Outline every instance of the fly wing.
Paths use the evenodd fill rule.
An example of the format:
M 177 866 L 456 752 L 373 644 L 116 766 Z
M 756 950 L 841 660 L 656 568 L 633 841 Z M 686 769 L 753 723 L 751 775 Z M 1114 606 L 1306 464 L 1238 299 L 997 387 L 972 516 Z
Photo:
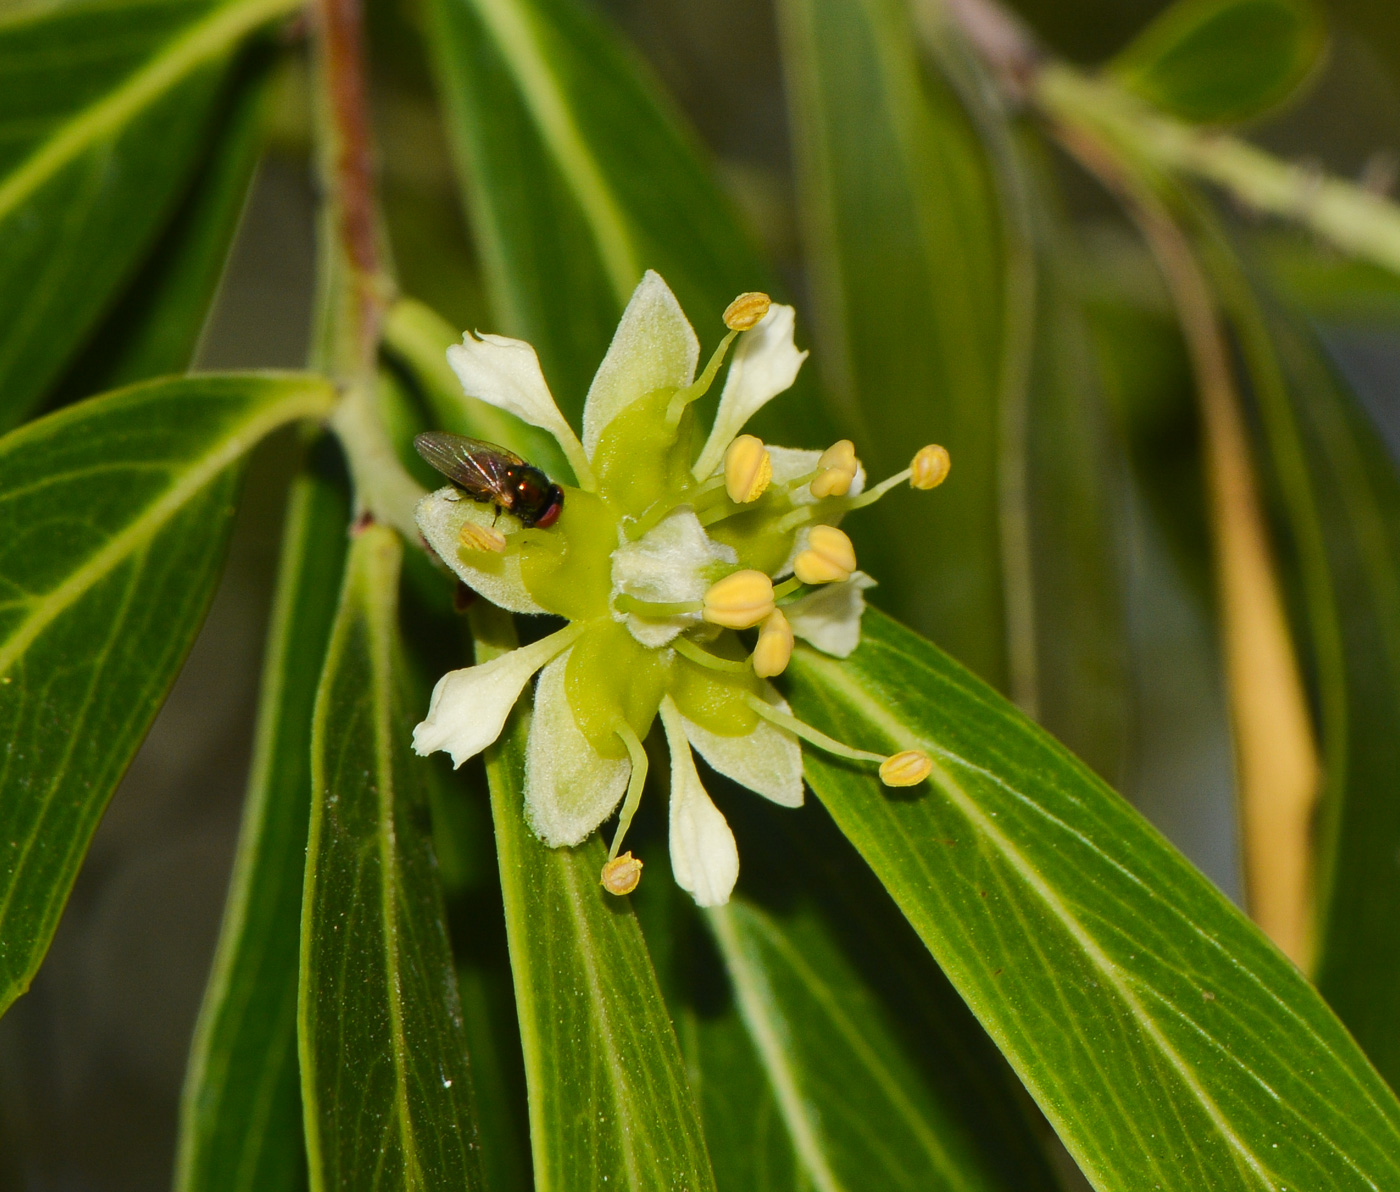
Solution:
M 494 444 L 449 432 L 434 431 L 419 434 L 413 442 L 420 456 L 435 469 L 475 497 L 491 501 L 509 509 L 512 505 L 514 495 L 509 470 L 524 466 L 524 461 L 512 453 Z

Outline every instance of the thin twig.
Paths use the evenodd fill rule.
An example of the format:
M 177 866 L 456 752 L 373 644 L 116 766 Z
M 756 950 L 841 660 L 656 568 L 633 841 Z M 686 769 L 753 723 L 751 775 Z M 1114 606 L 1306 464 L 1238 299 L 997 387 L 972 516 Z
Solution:
M 369 116 L 360 0 L 315 0 L 318 157 L 323 198 L 317 328 L 313 360 L 341 385 L 343 395 L 331 423 L 345 450 L 355 487 L 357 512 L 394 526 L 411 541 L 419 540 L 412 511 L 424 491 L 404 469 L 387 437 L 376 399 L 378 345 L 392 286 L 381 267 L 372 137 Z
M 1108 77 L 1092 77 L 1046 55 L 1023 24 L 995 0 L 913 0 L 919 7 L 933 6 L 957 27 L 1010 98 L 1033 106 L 1058 124 L 1083 129 L 1164 172 L 1187 174 L 1219 186 L 1247 208 L 1303 225 L 1344 252 L 1400 273 L 1400 206 L 1362 185 L 1282 161 L 1236 137 L 1183 123 L 1155 110 Z

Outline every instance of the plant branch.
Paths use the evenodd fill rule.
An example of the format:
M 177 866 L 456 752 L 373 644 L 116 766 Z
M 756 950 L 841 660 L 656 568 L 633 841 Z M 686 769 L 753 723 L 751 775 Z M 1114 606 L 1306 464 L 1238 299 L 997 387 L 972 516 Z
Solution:
M 1091 132 L 1096 139 L 1112 143 L 1119 155 L 1139 158 L 1159 171 L 1193 176 L 1219 186 L 1246 207 L 1303 225 L 1343 252 L 1400 273 L 1400 206 L 1354 183 L 1280 160 L 1234 136 L 1185 124 L 1154 109 L 1108 78 L 1090 76 L 1047 57 L 1026 28 L 995 0 L 913 0 L 922 7 L 933 7 L 943 21 L 955 25 L 1011 99 L 1029 104 L 1059 127 Z
M 318 163 L 322 189 L 317 324 L 313 360 L 342 386 L 342 399 L 330 422 L 345 449 L 355 486 L 357 510 L 398 529 L 411 541 L 418 539 L 412 509 L 424 492 L 401 465 L 386 434 L 376 401 L 377 357 L 381 329 L 393 286 L 381 268 L 372 140 L 368 107 L 362 15 L 359 0 L 314 0 Z

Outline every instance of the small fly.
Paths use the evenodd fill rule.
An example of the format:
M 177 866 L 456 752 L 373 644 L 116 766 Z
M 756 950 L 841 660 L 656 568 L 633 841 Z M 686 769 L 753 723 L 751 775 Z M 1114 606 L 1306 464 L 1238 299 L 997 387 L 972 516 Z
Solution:
M 501 447 L 476 439 L 447 432 L 433 431 L 417 435 L 413 443 L 421 457 L 475 500 L 494 505 L 498 513 L 504 509 L 516 516 L 525 527 L 549 527 L 559 518 L 564 498 L 563 490 L 542 471 Z

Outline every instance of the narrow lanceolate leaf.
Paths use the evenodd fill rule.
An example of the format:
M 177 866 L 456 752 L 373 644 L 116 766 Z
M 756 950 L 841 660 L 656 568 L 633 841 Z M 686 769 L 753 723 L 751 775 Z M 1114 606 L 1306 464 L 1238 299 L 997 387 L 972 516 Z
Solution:
M 1400 943 L 1393 928 L 1400 911 L 1400 797 L 1400 477 L 1373 424 L 1331 368 L 1311 332 L 1252 292 L 1249 280 L 1221 236 L 1214 238 L 1209 256 L 1241 341 L 1258 409 L 1265 458 L 1299 577 L 1301 634 L 1317 683 L 1324 785 L 1317 855 L 1317 985 L 1393 1088 L 1400 1087 Z
M 1110 68 L 1127 87 L 1168 112 L 1194 122 L 1227 123 L 1252 118 L 1287 99 L 1318 63 L 1325 45 L 1326 33 L 1321 14 L 1312 0 L 1176 0 L 1112 61 Z
M 431 841 L 426 800 L 410 750 L 397 622 L 397 597 L 402 548 L 393 530 L 374 524 L 357 535 L 351 550 L 315 707 L 311 754 L 312 807 L 303 899 L 298 1031 L 306 1139 L 312 1190 L 481 1188 L 470 1074 L 455 975 Z
M 940 441 L 951 453 L 953 473 L 934 501 L 910 492 L 893 494 L 851 528 L 863 561 L 882 583 L 876 598 L 995 684 L 1005 679 L 996 468 L 1002 314 L 1002 255 L 997 194 L 975 133 L 948 87 L 922 70 L 906 7 L 900 0 L 782 0 L 779 6 L 812 293 L 821 350 L 812 361 L 873 478 L 905 467 L 920 444 Z
M 196 1031 L 182 1101 L 176 1187 L 180 1192 L 292 1192 L 306 1183 L 296 1035 L 301 899 L 311 798 L 311 722 L 315 696 L 340 586 L 349 509 L 344 491 L 321 459 L 311 458 L 294 483 L 287 516 L 277 590 L 262 681 L 255 755 L 220 941 Z
M 888 748 L 923 747 L 936 763 L 929 783 L 905 792 L 883 790 L 869 773 L 814 758 L 807 763 L 810 784 L 897 902 L 1044 1111 L 1081 1168 L 1098 1189 L 1376 1189 L 1400 1185 L 1400 1105 L 1321 997 L 1281 954 L 1106 785 L 998 696 L 918 637 L 873 611 L 866 615 L 863 646 L 844 664 L 802 650 L 793 660 L 790 698 L 801 715 L 841 738 Z
M 606 1189 L 637 1192 L 665 1189 L 705 1192 L 715 1187 L 697 1110 L 686 1076 L 679 1047 L 637 919 L 623 902 L 610 900 L 598 883 L 607 852 L 598 835 L 577 849 L 548 849 L 526 827 L 523 805 L 523 764 L 530 717 L 518 711 L 487 759 L 511 959 L 527 1076 L 535 1186 L 541 1192 Z M 474 614 L 478 663 L 514 645 L 509 621 L 486 610 Z
M 971 1140 L 937 1102 L 858 975 L 832 944 L 818 916 L 781 920 L 746 902 L 738 900 L 708 913 L 709 921 L 732 983 L 734 995 L 795 1156 L 795 1165 L 812 1187 L 828 1192 L 865 1189 L 952 1190 L 1025 1189 L 1037 1183 L 1028 1171 L 1015 1184 L 1003 1183 L 978 1156 Z
M 1013 698 L 1110 783 L 1122 776 L 1127 758 L 1130 708 L 1121 524 L 1124 465 L 1109 431 L 1100 361 L 1075 277 L 1072 232 L 1055 211 L 1056 200 L 1041 145 L 1026 137 L 1020 157 L 1031 243 L 1036 260 L 1033 328 L 1023 396 L 1008 399 L 1002 417 L 1002 521 Z M 1023 550 L 1029 576 L 1020 583 L 1012 583 L 1012 559 Z M 1026 539 L 1019 551 L 1008 549 L 1020 534 Z M 1033 650 L 1029 665 L 1017 655 Z M 1023 480 L 1014 483 L 1018 463 Z
M 496 317 L 498 330 L 534 343 L 562 410 L 577 422 L 589 381 L 611 337 L 623 305 L 646 267 L 661 272 L 709 345 L 725 305 L 741 290 L 767 289 L 768 272 L 757 260 L 722 194 L 701 163 L 694 144 L 615 36 L 578 0 L 431 0 L 427 7 L 436 75 Z
M 144 262 L 80 352 L 56 389 L 56 400 L 81 397 L 161 375 L 186 371 L 194 360 L 239 222 L 262 148 L 268 64 L 260 59 L 238 70 L 215 122 L 206 132 L 205 157 Z
M 0 426 L 16 421 L 33 405 L 140 258 L 200 158 L 202 136 L 235 50 L 259 29 L 297 6 L 290 0 L 129 0 L 123 3 L 81 0 L 61 5 L 35 3 L 13 8 L 0 19 L 0 236 L 7 248 L 0 262 Z
M 43 956 L 98 818 L 158 709 L 197 630 L 217 578 L 229 527 L 240 458 L 269 431 L 290 420 L 328 414 L 334 393 L 321 379 L 296 375 L 252 374 L 152 382 L 69 407 L 0 439 L 0 829 L 0 1010 L 23 992 Z

